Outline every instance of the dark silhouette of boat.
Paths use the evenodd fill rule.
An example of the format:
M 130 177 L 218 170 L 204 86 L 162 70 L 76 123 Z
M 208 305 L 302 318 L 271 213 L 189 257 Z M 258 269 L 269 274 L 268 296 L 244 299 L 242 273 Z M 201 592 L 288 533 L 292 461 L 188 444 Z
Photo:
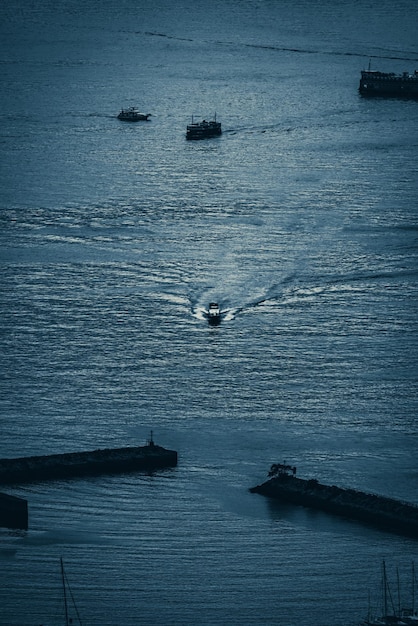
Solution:
M 418 538 L 418 506 L 382 496 L 363 492 L 356 490 L 321 484 L 315 479 L 301 479 L 296 477 L 296 468 L 285 464 L 272 464 L 269 474 L 269 480 L 249 490 L 254 493 L 258 493 L 271 498 L 320 510 L 328 513 L 353 519 L 384 530 Z
M 132 122 L 143 121 L 148 121 L 151 114 L 149 113 L 145 114 L 140 112 L 136 107 L 129 107 L 129 108 L 121 110 L 117 117 L 119 120 Z
M 207 314 L 208 322 L 211 325 L 216 325 L 220 324 L 221 320 L 221 312 L 218 303 L 212 302 L 209 305 L 209 306 Z
M 195 122 L 192 116 L 192 124 L 187 125 L 186 134 L 186 139 L 191 140 L 196 140 L 218 136 L 222 134 L 221 123 L 216 121 L 216 113 L 213 121 L 209 121 L 203 120 L 199 122 Z
M 372 70 L 370 69 L 361 71 L 361 75 L 359 87 L 359 91 L 362 96 L 379 96 L 386 97 L 409 98 L 418 99 L 418 69 L 412 74 L 404 71 L 402 74 L 388 73 Z

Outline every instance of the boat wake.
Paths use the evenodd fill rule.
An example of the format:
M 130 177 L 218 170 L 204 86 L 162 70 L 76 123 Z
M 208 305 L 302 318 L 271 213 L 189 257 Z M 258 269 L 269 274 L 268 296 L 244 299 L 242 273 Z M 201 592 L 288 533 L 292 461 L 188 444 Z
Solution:
M 27 532 L 22 536 L 14 539 L 13 543 L 16 551 L 18 547 L 39 545 L 40 546 L 70 544 L 74 544 L 78 545 L 85 544 L 91 545 L 96 544 L 101 544 L 107 541 L 104 537 L 97 535 L 96 531 L 83 529 L 53 529 L 42 531 L 31 531 Z
M 251 291 L 248 284 L 246 294 L 241 288 L 241 295 L 238 289 L 234 295 L 222 293 L 222 290 L 211 289 L 200 294 L 195 300 L 191 299 L 191 313 L 196 319 L 208 322 L 208 308 L 211 301 L 219 304 L 222 324 L 233 321 L 240 315 L 249 313 L 257 309 L 285 309 L 290 307 L 313 303 L 323 298 L 332 298 L 344 293 L 364 291 L 365 287 L 364 283 L 368 284 L 367 290 L 372 289 L 370 282 L 374 283 L 377 277 L 364 275 L 359 276 L 323 277 L 301 277 L 294 274 L 289 274 L 278 283 L 267 286 L 262 290 L 258 288 L 258 293 L 254 293 L 252 298 L 247 298 Z M 382 275 L 382 279 L 388 280 L 387 276 Z M 242 295 L 241 303 L 236 301 Z
M 257 49 L 276 52 L 283 52 L 304 55 L 340 56 L 357 57 L 363 58 L 368 57 L 381 59 L 417 61 L 416 53 L 407 51 L 403 52 L 399 51 L 394 52 L 389 49 L 378 54 L 365 54 L 365 50 L 339 50 L 323 48 L 315 48 L 284 46 L 279 45 L 253 42 L 242 42 L 240 45 L 244 48 Z M 176 36 L 164 32 L 150 31 L 134 31 L 136 35 L 141 35 L 149 37 L 158 37 L 176 40 L 196 43 L 201 40 Z M 230 47 L 230 41 L 220 40 L 215 40 L 210 42 L 206 40 L 206 43 L 212 43 L 217 45 Z
M 214 290 L 207 291 L 200 295 L 196 301 L 191 303 L 191 312 L 194 317 L 203 321 L 208 321 L 208 309 L 210 302 L 215 302 L 219 303 L 221 323 L 234 321 L 238 315 L 242 314 L 271 301 L 277 303 L 278 300 L 283 298 L 283 286 L 287 280 L 278 285 L 274 285 L 267 288 L 263 293 L 259 293 L 253 298 L 240 303 L 236 302 L 237 294 L 235 297 L 235 303 L 232 296 L 223 294 Z

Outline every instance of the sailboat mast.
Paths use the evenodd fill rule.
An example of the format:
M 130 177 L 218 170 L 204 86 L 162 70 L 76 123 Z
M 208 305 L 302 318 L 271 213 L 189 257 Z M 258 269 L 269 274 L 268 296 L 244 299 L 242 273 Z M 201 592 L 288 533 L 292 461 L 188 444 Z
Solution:
M 387 611 L 388 606 L 387 597 L 387 582 L 386 565 L 384 559 L 383 561 L 382 567 L 383 581 L 383 597 L 384 615 L 387 616 L 388 614 L 388 609 Z
M 68 607 L 66 589 L 65 579 L 65 575 L 63 561 L 62 556 L 60 559 L 61 568 L 61 572 L 63 589 L 64 600 L 65 612 L 65 622 L 66 626 L 69 626 L 69 622 Z
M 400 577 L 399 570 L 398 566 L 396 570 L 397 572 L 397 584 L 398 602 L 398 616 L 402 615 L 401 614 L 401 598 L 400 581 Z

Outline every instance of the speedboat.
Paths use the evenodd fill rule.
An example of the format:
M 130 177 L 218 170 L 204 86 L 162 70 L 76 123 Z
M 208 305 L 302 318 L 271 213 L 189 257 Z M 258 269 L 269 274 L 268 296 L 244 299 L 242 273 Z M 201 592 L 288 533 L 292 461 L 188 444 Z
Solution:
M 221 321 L 221 312 L 218 303 L 210 302 L 207 314 L 209 324 L 214 325 L 218 325 Z
M 148 119 L 151 115 L 150 113 L 146 114 L 139 112 L 137 108 L 133 107 L 130 107 L 126 109 L 122 109 L 118 115 L 118 119 L 124 121 L 129 121 L 133 122 L 140 121 L 148 121 Z

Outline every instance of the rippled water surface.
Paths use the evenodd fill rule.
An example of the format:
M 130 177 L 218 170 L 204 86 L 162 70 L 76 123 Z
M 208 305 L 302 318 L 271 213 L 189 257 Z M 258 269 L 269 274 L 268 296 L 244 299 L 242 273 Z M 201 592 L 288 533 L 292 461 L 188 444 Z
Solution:
M 344 3 L 273 0 L 115 2 L 15 3 L 5 0 L 1 6 L 0 181 L 1 457 L 11 457 L 143 444 L 153 429 L 156 442 L 180 453 L 177 469 L 2 488 L 29 500 L 30 528 L 26 534 L 0 529 L 0 626 L 58 625 L 64 623 L 59 560 L 62 556 L 83 625 L 205 625 L 355 626 L 368 613 L 368 593 L 376 604 L 382 558 L 395 585 L 398 567 L 404 604 L 410 602 L 410 562 L 418 555 L 415 541 L 250 494 L 247 489 L 264 480 L 271 464 L 285 459 L 298 467 L 298 475 L 418 503 L 417 424 L 417 194 L 418 102 L 361 99 L 357 91 L 361 68 L 400 72 L 418 67 L 418 10 L 412 0 Z M 186 142 L 185 129 L 192 115 L 210 118 L 216 113 L 224 134 L 208 141 Z M 115 118 L 121 107 L 130 104 L 152 114 L 150 122 L 126 125 Z M 204 314 L 210 300 L 221 303 L 223 323 L 209 328 Z

